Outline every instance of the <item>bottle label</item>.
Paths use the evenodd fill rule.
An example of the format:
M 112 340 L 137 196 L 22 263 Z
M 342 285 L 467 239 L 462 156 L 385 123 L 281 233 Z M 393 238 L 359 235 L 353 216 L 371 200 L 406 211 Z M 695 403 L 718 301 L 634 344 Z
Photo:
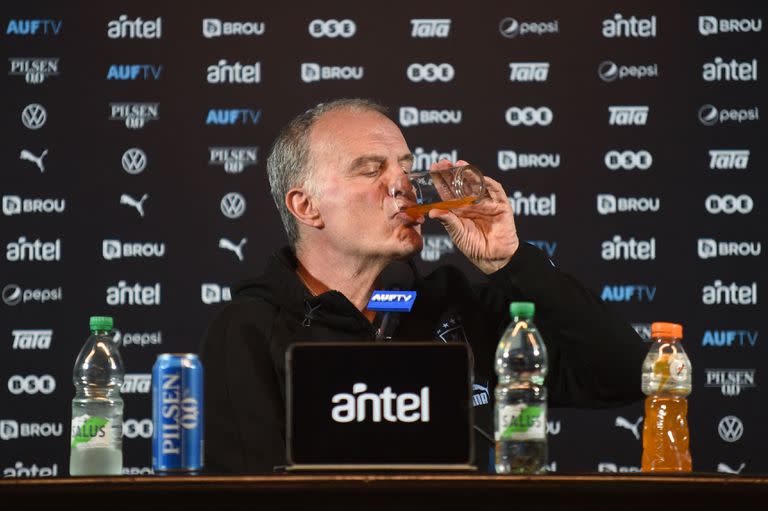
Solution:
M 114 447 L 115 441 L 121 439 L 122 429 L 122 421 L 120 417 L 114 417 L 111 419 L 97 416 L 81 415 L 72 419 L 71 438 L 71 449 L 84 449 Z
M 514 405 L 505 405 L 500 407 L 497 413 L 497 422 L 495 430 L 495 441 L 506 440 L 518 441 L 527 440 L 544 440 L 546 435 L 546 406 L 542 404 L 538 405 L 528 406 L 524 404 L 518 404 Z

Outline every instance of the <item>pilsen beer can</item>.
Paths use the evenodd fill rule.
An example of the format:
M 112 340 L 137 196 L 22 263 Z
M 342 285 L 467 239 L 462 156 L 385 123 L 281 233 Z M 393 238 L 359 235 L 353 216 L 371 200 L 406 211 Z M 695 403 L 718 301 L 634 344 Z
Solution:
M 153 470 L 157 473 L 199 473 L 203 467 L 203 367 L 197 355 L 190 353 L 158 354 L 152 373 L 152 411 L 154 428 L 152 444 L 152 460 Z

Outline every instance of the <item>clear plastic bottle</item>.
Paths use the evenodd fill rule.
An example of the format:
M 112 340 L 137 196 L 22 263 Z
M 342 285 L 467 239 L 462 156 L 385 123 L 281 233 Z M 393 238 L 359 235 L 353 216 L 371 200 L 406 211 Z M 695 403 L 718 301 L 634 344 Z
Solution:
M 510 306 L 512 321 L 500 339 L 495 356 L 495 370 L 498 377 L 498 383 L 495 390 L 495 469 L 498 474 L 518 474 L 545 473 L 548 460 L 546 432 L 547 416 L 547 394 L 544 382 L 547 370 L 547 354 L 545 345 L 532 320 L 535 310 L 534 304 L 529 302 L 513 302 Z
M 93 316 L 90 320 L 90 335 L 83 346 L 75 362 L 73 373 L 73 382 L 76 390 L 72 405 L 72 417 L 70 463 L 70 476 L 88 475 L 121 475 L 123 462 L 122 447 L 123 402 L 120 391 L 124 378 L 124 369 L 121 355 L 112 335 L 113 321 L 111 317 Z
M 643 448 L 641 468 L 645 472 L 690 472 L 692 468 L 692 460 L 689 447 L 690 441 L 687 419 L 687 399 L 692 387 L 692 372 L 690 362 L 682 346 L 683 329 L 680 324 L 656 322 L 651 326 L 653 343 L 643 364 L 642 373 L 642 391 L 648 396 L 645 401 L 645 414 L 643 432 Z

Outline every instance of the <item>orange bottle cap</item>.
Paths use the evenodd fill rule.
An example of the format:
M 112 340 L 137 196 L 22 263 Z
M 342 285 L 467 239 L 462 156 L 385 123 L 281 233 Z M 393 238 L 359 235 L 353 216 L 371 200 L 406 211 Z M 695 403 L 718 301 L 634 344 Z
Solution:
M 651 326 L 651 334 L 652 338 L 669 337 L 683 339 L 683 329 L 681 324 L 662 322 L 654 322 Z

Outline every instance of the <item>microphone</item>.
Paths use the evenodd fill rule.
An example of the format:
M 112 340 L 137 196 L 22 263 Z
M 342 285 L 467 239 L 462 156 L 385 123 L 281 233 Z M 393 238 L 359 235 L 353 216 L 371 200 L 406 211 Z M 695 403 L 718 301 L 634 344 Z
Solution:
M 379 289 L 374 291 L 367 305 L 367 309 L 384 313 L 377 316 L 378 324 L 375 340 L 378 342 L 392 339 L 392 336 L 400 321 L 400 314 L 411 310 L 416 297 L 416 291 L 409 291 L 413 286 L 415 278 L 413 269 L 408 263 L 401 261 L 393 261 L 382 271 L 377 280 L 377 285 Z

